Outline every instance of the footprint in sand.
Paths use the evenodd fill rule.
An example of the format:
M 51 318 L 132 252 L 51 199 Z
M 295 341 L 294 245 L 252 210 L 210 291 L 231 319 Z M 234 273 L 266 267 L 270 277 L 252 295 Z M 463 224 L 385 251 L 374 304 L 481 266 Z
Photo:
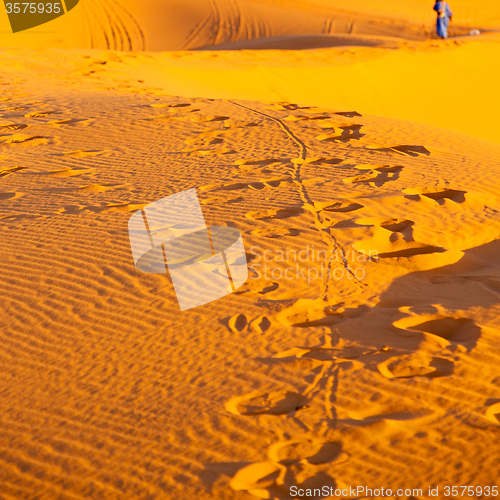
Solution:
M 7 223 L 12 222 L 16 222 L 21 220 L 43 218 L 48 217 L 46 216 L 39 216 L 27 214 L 8 214 L 6 215 L 0 215 L 0 220 L 1 220 Z
M 252 293 L 259 294 L 263 295 L 274 291 L 279 288 L 278 283 L 269 281 L 251 280 L 238 289 L 234 294 Z
M 249 173 L 259 173 L 268 174 L 272 172 L 274 167 L 275 168 L 285 164 L 291 161 L 287 158 L 282 160 L 277 159 L 275 160 L 271 159 L 251 160 L 238 160 L 235 162 L 236 168 L 231 172 L 235 175 L 245 175 Z
M 368 405 L 356 410 L 339 410 L 338 419 L 344 424 L 363 426 L 384 421 L 398 421 L 403 423 L 408 421 L 426 418 L 426 417 L 435 416 L 435 412 L 429 408 L 416 406 L 413 402 L 395 399 L 392 403 L 380 404 L 375 403 Z
M 449 199 L 457 203 L 462 203 L 465 201 L 465 197 L 466 191 L 450 190 L 452 189 L 433 193 L 424 193 L 422 195 L 439 202 L 445 199 Z
M 115 204 L 108 204 L 104 206 L 92 207 L 87 207 L 88 210 L 98 213 L 103 211 L 124 212 L 130 212 L 140 210 L 148 204 L 141 204 L 119 203 Z
M 344 160 L 339 158 L 317 157 L 313 157 L 309 158 L 304 159 L 300 158 L 296 158 L 291 160 L 293 164 L 312 165 L 319 165 L 323 164 L 332 165 L 336 165 L 341 164 Z
M 244 127 L 232 125 L 224 124 L 224 128 L 216 128 L 214 129 L 208 128 L 197 134 L 192 138 L 185 140 L 185 143 L 189 145 L 202 144 L 205 146 L 216 144 L 222 144 L 226 137 L 230 137 L 240 132 Z
M 195 108 L 172 108 L 167 109 L 168 114 L 157 114 L 151 115 L 143 120 L 152 120 L 169 121 L 178 120 L 183 121 L 188 119 L 196 113 L 202 110 Z
M 404 167 L 402 166 L 401 166 L 382 165 L 377 168 L 374 169 L 378 172 L 380 172 L 386 174 L 398 174 L 402 171 Z M 357 165 L 356 168 L 361 169 L 365 167 L 362 165 Z M 371 168 L 374 166 L 367 165 L 367 167 Z
M 273 179 L 263 180 L 259 182 L 255 182 L 248 184 L 248 188 L 255 190 L 261 190 L 267 188 L 273 189 L 275 188 L 282 187 L 293 182 L 292 179 L 287 177 L 288 178 L 277 178 Z
M 3 130 L 20 130 L 28 127 L 28 125 L 26 124 L 20 124 L 12 123 L 8 122 L 10 123 L 1 123 L 0 125 L 0 129 Z
M 206 122 L 223 121 L 228 120 L 231 118 L 227 116 L 223 116 L 219 115 L 220 116 L 211 116 L 197 117 L 191 118 L 191 121 L 198 122 Z
M 316 202 L 312 205 L 306 205 L 306 207 L 315 211 L 320 212 L 322 211 L 327 212 L 333 212 L 346 213 L 358 210 L 364 207 L 361 204 L 352 202 L 333 201 L 324 202 L 316 203 Z
M 496 424 L 500 424 L 500 401 L 498 402 L 493 404 L 488 407 L 486 411 L 486 418 L 492 422 Z
M 285 236 L 296 236 L 300 234 L 299 230 L 291 228 L 281 228 L 279 229 L 252 230 L 251 234 L 268 238 L 279 238 Z
M 57 177 L 70 177 L 89 174 L 93 174 L 96 170 L 92 168 L 84 168 L 80 169 L 76 168 L 71 168 L 67 169 L 45 172 L 36 172 L 32 174 L 45 175 L 51 175 Z
M 266 109 L 278 111 L 289 111 L 305 109 L 311 109 L 311 107 L 306 106 L 302 107 L 296 104 L 290 103 L 283 102 L 279 103 L 276 103 L 269 106 L 264 109 Z
M 240 167 L 257 167 L 268 166 L 274 164 L 281 164 L 286 163 L 290 160 L 286 159 L 274 158 L 261 158 L 259 159 L 245 159 L 237 160 L 234 164 Z
M 249 329 L 254 332 L 261 334 L 266 332 L 271 326 L 271 322 L 267 317 L 263 316 L 260 316 L 255 319 L 251 321 L 249 325 Z
M 414 221 L 406 219 L 390 219 L 380 223 L 380 227 L 392 232 L 399 232 L 403 233 L 406 230 L 410 228 L 414 225 Z
M 30 143 L 30 145 L 35 145 L 46 144 L 50 143 L 48 139 L 41 136 L 36 135 L 18 134 L 12 134 L 14 135 L 0 136 L 0 142 L 4 142 L 6 144 L 15 144 Z
M 152 104 L 148 105 L 151 107 L 160 108 L 179 108 L 191 106 L 191 104 L 189 103 L 179 103 L 175 104 L 159 103 L 154 103 L 156 104 Z
M 422 255 L 426 255 L 446 252 L 445 248 L 428 245 L 423 244 L 410 248 L 406 248 L 402 250 L 397 250 L 397 251 L 377 253 L 376 258 L 381 259 L 396 258 L 394 259 L 405 258 L 409 258 Z
M 199 189 L 202 191 L 216 191 L 221 190 L 225 191 L 238 190 L 248 188 L 248 184 L 239 182 L 239 183 L 222 184 L 217 184 L 201 186 Z
M 242 396 L 234 397 L 225 403 L 226 410 L 236 415 L 254 416 L 257 415 L 285 415 L 298 410 L 302 409 L 307 406 L 308 401 L 307 397 L 297 393 L 283 390 L 266 393 L 261 393 L 257 391 Z
M 357 117 L 361 117 L 362 115 L 359 113 L 355 111 L 349 111 L 347 112 L 335 112 L 334 114 L 351 118 Z
M 431 153 L 424 146 L 414 145 L 406 145 L 386 146 L 368 145 L 367 149 L 375 151 L 391 153 L 396 153 L 405 156 L 417 157 L 423 155 L 430 156 Z
M 398 329 L 401 334 L 405 336 L 414 336 L 419 333 L 423 334 L 427 340 L 432 341 L 443 348 L 455 344 L 460 344 L 466 346 L 473 347 L 481 335 L 481 328 L 472 320 L 468 318 L 464 318 L 439 315 L 424 315 L 420 316 L 408 316 L 399 320 L 394 322 L 393 326 Z
M 359 226 L 367 226 L 380 227 L 387 231 L 395 233 L 399 232 L 405 234 L 408 240 L 409 240 L 412 235 L 412 230 L 411 228 L 415 225 L 414 221 L 407 219 L 387 219 L 383 217 L 369 217 L 367 218 L 361 218 L 356 220 L 356 224 Z
M 37 118 L 44 117 L 51 114 L 55 113 L 56 112 L 52 110 L 48 110 L 46 111 L 32 112 L 25 115 L 23 115 L 27 118 Z
M 14 192 L 8 192 L 4 193 L 0 193 L 0 201 L 3 201 L 15 199 L 22 197 L 26 193 Z
M 248 325 L 248 321 L 246 316 L 242 314 L 237 315 L 233 316 L 228 320 L 228 326 L 230 330 L 234 333 L 239 333 L 243 331 L 247 326 Z
M 430 199 L 435 201 L 442 206 L 446 203 L 446 200 L 451 200 L 452 202 L 460 204 L 466 201 L 465 195 L 467 194 L 467 191 L 448 189 L 437 191 L 421 188 L 410 188 L 402 190 L 406 198 L 412 199 L 417 201 L 420 200 Z
M 4 169 L 0 170 L 0 177 L 3 177 L 9 175 L 13 173 L 22 170 L 24 170 L 28 167 L 18 166 L 14 166 L 16 167 L 11 167 Z
M 343 183 L 365 183 L 378 188 L 388 182 L 397 180 L 403 168 L 402 166 L 378 165 L 364 165 L 357 165 L 356 168 L 360 170 L 368 170 L 365 174 L 350 177 L 343 179 Z
M 395 251 L 391 252 L 385 252 L 379 253 L 375 258 L 386 259 L 390 259 L 409 258 L 427 255 L 431 255 L 435 256 L 438 254 L 443 254 L 443 258 L 442 262 L 447 262 L 455 257 L 455 254 L 448 252 L 445 248 L 441 247 L 437 247 L 432 245 L 421 244 L 413 247 Z
M 338 127 L 341 131 L 340 135 L 335 133 L 334 131 L 321 134 L 315 138 L 319 141 L 348 142 L 351 140 L 358 140 L 366 134 L 361 134 L 361 128 L 364 126 L 356 124 L 357 125 L 349 125 Z
M 361 307 L 346 310 L 342 307 L 334 307 L 328 306 L 320 299 L 298 299 L 291 306 L 284 309 L 277 314 L 276 318 L 282 325 L 304 328 L 318 326 L 331 326 L 362 315 L 365 311 L 365 307 Z
M 362 175 L 358 175 L 349 177 L 343 179 L 343 182 L 347 184 L 360 183 L 368 183 L 375 180 L 377 176 L 378 175 L 372 172 L 368 172 L 368 173 Z
M 53 121 L 51 121 L 47 122 L 51 125 L 58 127 L 71 126 L 89 126 L 92 122 L 94 120 L 79 119 L 72 118 L 68 119 L 65 119 Z
M 185 144 L 192 144 L 203 143 L 204 145 L 219 144 L 225 140 L 219 136 L 230 133 L 228 130 L 215 129 L 217 130 L 210 130 L 202 132 L 198 134 L 194 138 L 185 140 Z
M 414 222 L 410 220 L 405 220 L 393 219 L 385 220 L 375 217 L 373 218 L 363 218 L 356 220 L 356 225 L 373 226 L 372 233 L 372 237 L 354 243 L 353 246 L 357 251 L 366 255 L 375 260 L 393 258 L 410 258 L 415 256 L 447 252 L 444 248 L 430 245 L 415 240 L 413 236 L 413 228 Z
M 297 216 L 305 212 L 301 207 L 292 207 L 294 208 L 272 209 L 260 211 L 252 211 L 244 215 L 249 219 L 254 220 L 262 220 L 283 219 L 292 217 Z
M 329 118 L 327 119 L 314 122 L 316 123 L 314 124 L 321 128 L 325 130 L 324 134 L 334 134 L 335 130 L 335 128 L 341 128 L 339 127 L 346 125 L 350 125 L 345 123 L 340 123 L 338 119 L 333 118 Z
M 253 182 L 247 185 L 248 188 L 252 190 L 258 191 L 262 190 L 266 188 L 276 188 L 280 186 L 282 184 L 284 184 L 284 182 L 279 180 L 273 180 L 275 181 L 257 182 Z
M 255 497 L 262 498 L 270 498 L 268 488 L 272 487 L 286 472 L 285 467 L 279 464 L 271 462 L 259 462 L 248 465 L 237 472 L 234 477 L 230 480 L 229 484 L 232 489 L 236 491 L 246 491 L 250 493 Z
M 268 450 L 268 457 L 271 462 L 286 465 L 296 464 L 300 463 L 319 466 L 331 462 L 339 458 L 342 453 L 342 443 L 337 441 L 334 442 L 321 439 L 311 438 L 299 438 L 276 443 L 270 446 Z
M 328 114 L 324 113 L 326 114 L 306 115 L 290 115 L 283 118 L 283 120 L 295 122 L 298 121 L 309 121 L 324 120 L 330 118 Z
M 213 145 L 216 144 L 220 144 L 224 142 L 224 139 L 217 137 L 199 137 L 201 138 L 189 139 L 184 142 L 187 144 L 192 144 L 201 143 L 205 146 Z
M 245 200 L 244 199 L 243 197 L 225 198 L 221 198 L 211 197 L 213 198 L 200 199 L 200 202 L 205 205 L 212 206 L 221 206 L 225 204 L 232 203 L 237 203 Z
M 68 205 L 58 210 L 58 213 L 62 215 L 78 215 L 86 212 L 87 211 L 97 213 L 108 211 L 117 212 L 127 212 L 136 211 L 141 209 L 148 204 L 138 204 L 119 203 L 115 204 L 109 204 L 102 206 L 94 206 L 72 205 Z
M 390 358 L 377 366 L 381 374 L 388 378 L 409 378 L 421 376 L 432 377 L 448 376 L 453 372 L 454 366 L 453 362 L 445 358 L 428 356 L 422 353 L 415 353 L 417 354 L 406 355 Z
M 324 484 L 329 488 L 334 487 L 336 484 L 332 477 L 323 472 L 316 473 L 312 476 L 307 473 L 305 477 L 300 473 L 310 469 L 315 466 L 320 466 L 338 459 L 340 455 L 341 443 L 327 442 L 311 438 L 308 442 L 307 438 L 299 442 L 292 440 L 284 443 L 280 451 L 285 454 L 290 453 L 293 458 L 285 458 L 281 461 L 271 461 L 254 463 L 246 466 L 239 470 L 231 480 L 229 484 L 234 491 L 246 491 L 256 497 L 261 498 L 286 499 L 291 495 L 287 487 L 291 484 L 299 485 L 302 491 L 320 491 Z M 283 443 L 278 443 L 271 453 L 277 450 Z M 301 452 L 305 458 L 299 458 Z
M 299 180 L 293 180 L 294 183 L 297 184 L 305 186 L 314 186 L 320 184 L 324 184 L 325 182 L 325 178 L 320 177 L 316 177 L 314 178 L 303 178 Z

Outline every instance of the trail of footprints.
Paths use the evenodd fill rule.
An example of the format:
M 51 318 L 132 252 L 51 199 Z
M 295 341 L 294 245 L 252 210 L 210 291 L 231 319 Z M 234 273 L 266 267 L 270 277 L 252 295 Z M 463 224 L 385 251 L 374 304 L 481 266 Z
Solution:
M 400 336 L 422 336 L 431 347 L 426 353 L 393 354 L 384 346 L 375 352 L 348 345 L 332 345 L 331 340 L 313 348 L 297 346 L 275 354 L 270 361 L 279 363 L 308 362 L 316 370 L 314 380 L 305 391 L 297 392 L 284 390 L 240 395 L 227 401 L 225 407 L 228 412 L 239 417 L 252 418 L 267 416 L 295 418 L 307 409 L 324 390 L 322 384 L 331 378 L 345 361 L 362 360 L 363 356 L 376 354 L 384 358 L 377 366 L 380 375 L 392 379 L 447 376 L 454 370 L 454 360 L 450 353 L 467 351 L 473 348 L 481 334 L 481 328 L 469 319 L 452 316 L 441 310 L 429 315 L 418 315 L 402 309 L 405 316 L 393 325 Z M 273 488 L 282 488 L 289 477 L 304 468 L 319 467 L 343 458 L 342 442 L 329 440 L 306 431 L 302 437 L 283 437 L 267 449 L 267 460 L 245 466 L 231 479 L 230 486 L 236 491 L 249 491 L 259 497 L 268 498 Z M 292 176 L 293 166 L 318 165 L 333 167 L 344 164 L 344 159 L 332 157 L 305 158 L 253 158 L 236 160 L 233 174 L 239 178 L 248 174 L 263 174 L 258 181 L 246 182 L 239 180 L 206 186 L 199 189 L 208 195 L 219 192 L 246 192 L 322 185 L 325 178 L 297 179 Z M 233 149 L 223 146 L 226 139 L 242 132 L 247 127 L 257 126 L 256 122 L 230 123 L 230 117 L 223 115 L 195 116 L 199 109 L 192 108 L 190 103 L 158 103 L 150 106 L 165 110 L 169 113 L 148 118 L 154 120 L 187 119 L 199 124 L 216 124 L 219 128 L 206 128 L 187 140 L 186 154 L 204 156 L 231 154 Z M 295 304 L 271 318 L 264 315 L 252 318 L 240 314 L 227 319 L 227 328 L 236 335 L 249 331 L 262 334 L 270 332 L 275 321 L 291 326 L 331 325 L 346 321 L 364 313 L 363 307 L 356 311 L 345 310 L 341 305 L 334 310 L 325 311 L 320 301 L 306 304 L 303 309 Z M 328 112 L 287 103 L 279 103 L 266 108 L 272 111 L 301 113 L 287 116 L 283 119 L 289 123 L 314 122 L 324 131 L 315 138 L 319 142 L 346 143 L 363 137 L 362 124 L 341 124 Z M 359 217 L 353 224 L 372 227 L 380 234 L 377 243 L 393 243 L 395 235 L 399 235 L 402 247 L 378 253 L 378 258 L 407 258 L 417 254 L 445 250 L 413 241 L 414 221 L 407 219 L 373 218 Z M 356 200 L 333 199 L 326 202 L 308 202 L 299 206 L 254 210 L 246 214 L 247 219 L 266 222 L 276 219 L 289 219 L 307 213 L 323 213 L 328 226 L 328 214 L 354 214 L 365 207 Z M 361 173 L 343 179 L 344 184 L 365 185 L 376 188 L 398 180 L 404 169 L 399 165 L 373 164 L 359 164 L 354 167 Z M 64 118 L 53 120 L 55 111 L 40 109 L 40 104 L 15 106 L 8 97 L 4 110 L 15 113 L 39 106 L 23 114 L 26 119 L 37 120 L 49 118 L 47 125 L 56 126 L 88 125 L 89 121 Z M 40 137 L 15 132 L 27 128 L 29 124 L 11 121 L 0 124 L 0 144 L 13 145 L 46 140 Z M 441 205 L 449 201 L 459 204 L 466 201 L 467 192 L 451 189 L 407 193 L 408 199 L 418 202 L 425 198 Z M 425 147 L 410 145 L 369 145 L 368 150 L 416 158 L 431 154 Z M 145 205 L 117 203 L 100 206 L 67 205 L 58 212 L 64 214 L 77 214 L 87 211 L 128 211 L 140 209 Z M 265 296 L 279 289 L 279 284 L 271 281 L 250 281 L 235 293 Z M 299 231 L 291 227 L 254 229 L 251 233 L 258 237 L 273 238 L 299 235 Z M 64 178 L 95 175 L 95 170 L 87 168 L 70 168 L 50 172 L 32 173 Z M 500 402 L 488 406 L 486 416 L 493 423 L 500 423 Z M 90 192 L 102 192 L 124 186 L 93 184 L 76 188 Z M 87 151 L 82 150 L 65 153 L 70 156 L 81 158 L 109 153 L 101 150 Z M 0 178 L 24 170 L 21 165 L 0 170 Z M 373 248 L 372 241 L 360 241 L 358 252 L 365 252 Z M 357 118 L 362 116 L 355 112 L 332 113 L 342 118 Z M 16 198 L 23 193 L 0 193 L 0 201 Z M 219 203 L 219 198 L 202 198 L 201 202 L 207 205 Z M 224 203 L 239 203 L 245 199 L 241 196 L 225 199 Z M 273 175 L 274 170 L 283 168 L 287 171 L 282 175 Z M 500 293 L 500 285 L 489 284 Z M 352 415 L 353 421 L 367 417 Z M 0 215 L 1 219 L 17 217 L 10 215 Z M 435 284 L 441 283 L 444 278 L 436 277 Z M 338 218 L 329 227 L 335 228 Z
M 21 103 L 17 105 L 12 103 L 14 98 L 22 97 L 20 93 L 0 100 L 9 104 L 1 109 L 4 118 L 13 118 L 14 120 L 0 122 L 0 147 L 33 146 L 46 145 L 51 142 L 50 138 L 16 131 L 25 130 L 32 125 L 41 124 L 58 128 L 91 125 L 94 120 L 61 117 L 57 119 L 53 119 L 58 112 L 52 109 L 44 109 L 48 107 L 41 101 Z M 118 203 L 110 203 L 103 205 L 92 206 L 76 205 L 68 205 L 58 210 L 55 214 L 76 214 L 88 211 L 96 213 L 104 211 L 134 211 L 145 206 L 140 204 Z M 26 172 L 30 174 L 64 178 L 95 175 L 95 169 L 81 167 L 45 172 Z M 110 185 L 92 184 L 90 185 L 81 185 L 73 188 L 47 189 L 47 191 L 70 192 L 100 193 L 116 189 L 124 189 L 125 185 Z M 77 150 L 63 153 L 61 155 L 76 158 L 82 158 L 106 155 L 111 152 L 107 150 Z M 35 215 L 18 213 L 18 214 L 1 214 L 0 219 L 8 222 L 36 217 Z M 27 169 L 23 166 L 6 167 L 0 170 L 0 178 Z M 5 192 L 0 194 L 0 201 L 14 200 L 27 193 L 21 193 Z M 17 121 L 21 118 L 28 119 L 28 123 Z M 8 82 L 1 85 L 10 85 Z
M 347 361 L 362 360 L 364 356 L 380 356 L 381 360 L 377 365 L 378 374 L 390 379 L 432 378 L 448 376 L 452 373 L 457 359 L 454 354 L 472 350 L 481 334 L 481 328 L 468 318 L 454 317 L 436 306 L 436 314 L 420 315 L 401 309 L 405 316 L 393 324 L 398 336 L 421 336 L 428 348 L 408 353 L 393 353 L 391 347 L 383 346 L 376 351 L 348 345 L 332 345 L 331 339 L 316 347 L 295 347 L 276 354 L 272 357 L 275 362 L 309 362 L 317 374 L 318 364 L 322 369 L 309 387 L 301 392 L 282 390 L 261 393 L 257 391 L 235 397 L 226 402 L 225 407 L 228 412 L 241 417 L 256 418 L 267 416 L 295 418 L 308 408 L 330 382 L 333 373 Z M 235 491 L 247 491 L 258 497 L 267 498 L 286 494 L 285 483 L 294 477 L 293 484 L 298 484 L 297 477 L 304 478 L 301 467 L 326 464 L 342 457 L 342 443 L 327 440 L 308 432 L 302 437 L 282 439 L 268 448 L 268 460 L 248 465 L 239 470 L 229 483 Z M 391 250 L 378 252 L 375 260 L 407 258 L 428 253 L 445 252 L 443 248 L 415 241 L 413 234 L 415 224 L 414 220 L 382 217 L 357 217 L 349 223 L 359 227 L 372 227 L 377 238 L 375 248 L 381 244 Z M 340 305 L 332 311 L 326 311 L 320 299 L 300 306 L 299 301 L 270 319 L 263 316 L 251 321 L 243 313 L 228 319 L 228 328 L 234 333 L 241 333 L 256 321 L 262 323 L 265 319 L 268 331 L 276 320 L 284 325 L 304 327 L 319 325 L 329 326 L 352 319 L 366 312 L 364 308 L 352 311 L 346 310 Z M 323 213 L 326 226 L 342 229 L 337 218 L 329 222 L 328 214 L 352 214 L 364 208 L 362 200 L 356 201 L 338 199 L 319 203 L 313 201 L 299 206 L 254 210 L 245 214 L 248 219 L 258 221 L 293 218 L 307 212 Z M 362 125 L 356 124 L 341 126 L 331 122 L 328 115 L 316 113 L 287 116 L 285 120 L 292 123 L 306 121 L 318 122 L 325 131 L 315 138 L 321 142 L 347 142 L 361 138 Z M 359 164 L 354 166 L 360 173 L 343 179 L 344 184 L 365 185 L 376 188 L 398 180 L 404 169 L 403 165 L 385 164 Z M 292 159 L 269 158 L 238 160 L 235 175 L 250 173 L 270 173 L 271 169 L 285 167 L 291 163 L 341 165 L 344 161 L 338 158 L 306 158 Z M 235 182 L 206 186 L 201 189 L 208 192 L 274 189 L 284 187 L 297 187 L 297 182 L 289 172 L 287 176 L 262 178 L 256 182 Z M 449 202 L 460 204 L 466 202 L 467 192 L 453 189 L 421 189 L 404 193 L 404 198 L 416 203 L 431 200 L 439 206 Z M 415 158 L 431 155 L 425 146 L 407 145 L 377 146 L 368 146 L 369 150 Z M 278 289 L 279 283 L 260 281 L 245 284 L 237 293 L 269 294 Z M 264 228 L 251 231 L 255 236 L 273 238 L 300 234 L 292 228 Z M 391 408 L 376 415 L 369 413 L 361 415 L 353 414 L 344 422 L 348 425 L 360 422 L 374 422 L 390 418 Z M 396 411 L 393 418 L 400 420 L 432 417 L 434 412 L 423 408 L 419 410 L 410 405 L 406 412 Z M 500 403 L 496 403 L 487 408 L 486 417 L 494 423 L 500 422 Z M 274 111 L 294 111 L 311 109 L 283 103 L 267 108 Z M 362 253 L 374 248 L 373 240 L 361 240 L 356 250 Z M 203 139 L 209 142 L 220 137 L 220 133 L 208 133 Z M 327 403 L 324 414 L 331 416 L 332 410 Z M 342 116 L 359 117 L 358 113 L 352 112 Z M 313 184 L 323 183 L 324 179 L 315 179 Z M 496 289 L 500 292 L 500 285 L 495 285 Z
M 385 360 L 378 363 L 377 368 L 381 375 L 390 379 L 409 379 L 415 377 L 425 377 L 429 378 L 449 376 L 453 371 L 456 358 L 452 354 L 458 350 L 462 352 L 472 348 L 481 334 L 481 329 L 471 319 L 450 316 L 438 306 L 434 306 L 436 314 L 414 314 L 407 308 L 400 308 L 405 317 L 395 322 L 394 326 L 398 332 L 394 335 L 413 336 L 422 336 L 428 345 L 428 349 L 406 354 L 393 354 L 390 347 L 384 346 L 377 350 L 363 348 L 341 342 L 337 346 L 327 340 L 321 345 L 314 347 L 294 347 L 273 355 L 272 359 L 287 363 L 307 360 L 315 374 L 319 365 L 323 367 L 320 373 L 304 392 L 282 390 L 266 392 L 255 391 L 232 398 L 225 403 L 226 411 L 239 417 L 252 418 L 268 417 L 294 419 L 298 417 L 323 397 L 322 380 L 331 376 L 333 366 L 340 366 L 352 360 L 363 361 L 364 356 L 377 354 Z M 310 431 L 294 438 L 285 436 L 267 448 L 267 460 L 246 465 L 236 473 L 230 482 L 232 489 L 247 491 L 258 497 L 267 498 L 285 496 L 290 484 L 300 484 L 305 478 L 314 476 L 316 468 L 337 461 L 348 460 L 348 456 L 343 450 L 343 442 L 315 435 Z M 374 409 L 368 407 L 361 411 L 349 411 L 341 420 L 337 419 L 337 425 L 368 425 L 387 420 L 402 421 L 435 418 L 435 411 L 424 407 L 417 407 L 413 404 L 390 404 Z M 484 417 L 497 426 L 500 422 L 500 402 L 494 402 L 485 408 Z M 234 324 L 244 325 L 247 320 L 240 315 L 232 318 Z
M 240 314 L 229 318 L 228 323 L 228 328 L 234 333 L 240 333 L 246 330 L 258 333 L 264 333 L 270 328 L 271 324 L 270 320 L 264 316 L 260 316 L 256 318 L 249 320 L 244 314 Z
M 200 190 L 208 193 L 240 191 L 256 191 L 321 185 L 325 183 L 325 178 L 294 178 L 289 168 L 290 164 L 315 165 L 341 165 L 346 162 L 340 158 L 307 158 L 269 158 L 236 160 L 233 173 L 237 179 L 231 182 L 202 186 Z M 341 228 L 345 222 L 327 218 L 329 213 L 345 213 L 354 212 L 364 207 L 361 203 L 341 200 L 333 200 L 318 208 L 315 204 L 250 211 L 245 215 L 248 219 L 258 221 L 267 221 L 292 218 L 307 212 L 320 212 L 324 215 L 326 227 Z M 387 233 L 383 236 L 387 241 L 387 251 L 378 251 L 378 258 L 398 258 L 446 251 L 442 248 L 413 241 L 411 224 L 398 228 L 398 221 L 387 220 L 380 223 L 378 227 Z M 266 108 L 275 111 L 304 111 L 310 114 L 288 115 L 284 119 L 291 122 L 302 121 L 313 121 L 321 123 L 321 127 L 328 130 L 323 135 L 316 137 L 320 141 L 337 139 L 342 140 L 359 134 L 362 126 L 358 124 L 342 125 L 331 123 L 331 112 L 323 112 L 317 108 L 303 107 L 288 103 L 279 103 Z M 400 165 L 374 164 L 359 164 L 354 167 L 363 173 L 344 178 L 343 183 L 358 185 L 364 184 L 376 188 L 398 180 L 404 168 Z M 393 146 L 368 146 L 366 149 L 415 157 L 431 154 L 424 146 L 410 145 L 397 145 Z M 186 140 L 190 145 L 201 142 L 205 145 L 220 144 L 225 140 L 221 137 L 234 129 L 224 126 L 223 129 L 208 129 L 199 133 L 196 138 Z M 417 201 L 423 196 L 442 204 L 446 198 L 458 203 L 464 201 L 464 192 L 453 190 L 423 192 L 413 195 Z M 257 236 L 270 237 L 294 236 L 300 233 L 293 228 L 275 230 L 271 229 L 257 229 L 251 232 Z M 287 172 L 283 175 L 276 175 L 262 178 L 256 181 L 245 182 L 239 179 L 247 174 L 270 173 L 274 170 L 284 168 Z M 242 196 L 225 199 L 215 197 L 202 199 L 202 203 L 213 205 L 220 203 L 235 203 L 245 200 Z M 197 121 L 229 120 L 227 116 L 208 116 L 204 118 L 190 118 Z M 188 150 L 197 154 L 218 154 L 227 150 Z M 390 244 L 394 239 L 389 233 L 400 233 L 401 241 L 399 246 Z M 356 250 L 363 252 L 374 242 L 362 241 Z M 355 112 L 336 113 L 336 115 L 352 118 L 362 116 Z M 335 136 L 335 126 L 343 131 L 339 137 Z

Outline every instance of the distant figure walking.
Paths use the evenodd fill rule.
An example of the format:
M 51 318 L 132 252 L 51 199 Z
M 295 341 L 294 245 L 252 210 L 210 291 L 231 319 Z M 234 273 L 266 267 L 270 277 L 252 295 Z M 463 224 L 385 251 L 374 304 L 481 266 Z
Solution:
M 433 10 L 437 11 L 437 32 L 438 36 L 444 39 L 448 36 L 447 32 L 449 23 L 452 19 L 452 12 L 447 2 L 440 0 L 436 0 Z

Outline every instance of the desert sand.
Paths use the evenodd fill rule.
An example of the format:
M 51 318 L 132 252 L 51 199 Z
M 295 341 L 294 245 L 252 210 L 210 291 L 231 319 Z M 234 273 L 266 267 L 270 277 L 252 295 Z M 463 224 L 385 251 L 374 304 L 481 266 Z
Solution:
M 443 499 L 446 485 L 499 486 L 500 402 L 500 134 L 496 122 L 500 109 L 497 96 L 500 13 L 498 3 L 456 0 L 452 37 L 445 42 L 432 37 L 433 7 L 421 0 L 398 3 L 384 1 L 326 1 L 230 0 L 151 2 L 88 0 L 57 20 L 13 37 L 0 13 L 0 232 L 0 291 L 2 307 L 0 318 L 0 499 L 291 499 L 290 487 L 423 489 L 424 494 L 391 495 L 404 500 L 427 498 L 428 487 L 438 488 Z M 134 213 L 158 199 L 195 187 L 208 226 L 232 226 L 242 231 L 250 277 L 234 294 L 181 313 L 169 275 L 140 273 L 132 258 L 127 222 Z M 476 38 L 465 35 L 472 27 L 489 32 Z

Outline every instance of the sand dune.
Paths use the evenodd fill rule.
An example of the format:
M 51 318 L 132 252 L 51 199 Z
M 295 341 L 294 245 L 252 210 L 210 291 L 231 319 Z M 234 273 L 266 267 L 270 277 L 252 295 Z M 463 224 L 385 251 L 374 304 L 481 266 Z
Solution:
M 23 63 L 18 62 L 22 49 L 4 50 L 0 67 L 7 68 L 21 64 L 34 74 L 41 71 L 55 78 L 78 82 L 82 76 L 98 88 L 108 87 L 110 81 L 124 89 L 146 85 L 168 94 L 210 98 L 297 102 L 302 105 L 347 109 L 362 109 L 373 115 L 431 125 L 500 143 L 500 130 L 495 123 L 500 110 L 500 101 L 490 97 L 496 93 L 496 83 L 499 77 L 499 67 L 490 63 L 500 57 L 500 36 L 493 34 L 445 41 L 401 42 L 394 38 L 350 35 L 281 37 L 247 42 L 234 42 L 216 47 L 227 50 L 149 53 L 78 52 L 68 51 L 57 52 L 58 63 L 54 65 L 54 51 L 39 51 L 36 62 L 22 56 Z M 324 46 L 330 44 L 335 47 L 311 50 L 271 50 L 272 44 L 276 47 Z M 229 50 L 236 47 L 266 47 L 270 50 Z
M 119 50 L 185 50 L 267 37 L 303 35 L 349 34 L 399 37 L 408 40 L 421 40 L 427 38 L 433 31 L 434 16 L 428 2 L 415 1 L 387 7 L 385 2 L 378 7 L 369 2 L 371 7 L 358 2 L 334 2 L 317 0 L 306 2 L 291 0 L 171 0 L 167 2 L 126 0 L 85 0 L 67 14 L 41 27 L 18 33 L 13 38 L 9 33 L 9 23 L 5 13 L 0 14 L 0 46 L 30 47 L 91 48 Z M 500 8 L 491 0 L 491 5 L 485 6 L 483 1 L 480 9 L 456 2 L 458 12 L 456 26 L 452 26 L 452 33 L 467 33 L 471 27 L 482 29 L 500 28 Z
M 290 486 L 305 488 L 364 486 L 424 490 L 396 496 L 410 500 L 426 498 L 427 489 L 455 485 L 498 486 L 500 325 L 500 135 L 495 121 L 500 114 L 497 96 L 499 35 L 430 40 L 434 17 L 427 0 L 381 1 L 277 0 L 85 0 L 69 13 L 41 27 L 13 35 L 0 13 L 0 302 L 0 499 L 291 499 Z M 170 274 L 145 274 L 134 266 L 128 229 L 130 217 L 157 199 L 195 188 L 207 226 L 235 226 L 242 234 L 250 278 L 234 294 L 181 313 Z M 493 31 L 500 26 L 498 2 L 455 0 L 454 36 L 476 27 Z
M 41 76 L 40 63 L 17 50 L 17 60 L 25 69 L 4 69 L 0 154 L 1 302 L 2 424 L 0 464 L 3 498 L 289 498 L 289 487 L 352 486 L 362 477 L 366 485 L 414 488 L 453 483 L 495 484 L 498 431 L 499 297 L 499 146 L 440 129 L 370 116 L 356 109 L 303 106 L 292 103 L 174 97 L 138 81 L 120 87 L 104 68 L 120 57 L 133 66 L 137 57 L 106 53 L 106 66 L 80 52 L 81 62 L 97 71 L 84 78 L 81 65 L 66 79 Z M 180 314 L 169 277 L 139 273 L 131 259 L 127 230 L 129 215 L 157 198 L 195 187 L 209 225 L 233 224 L 241 230 L 253 275 L 239 291 L 218 301 Z M 320 278 L 324 252 L 332 254 L 331 279 Z M 289 280 L 283 273 L 298 266 L 305 271 Z M 288 261 L 277 258 L 285 248 Z M 265 251 L 270 269 L 263 269 Z

